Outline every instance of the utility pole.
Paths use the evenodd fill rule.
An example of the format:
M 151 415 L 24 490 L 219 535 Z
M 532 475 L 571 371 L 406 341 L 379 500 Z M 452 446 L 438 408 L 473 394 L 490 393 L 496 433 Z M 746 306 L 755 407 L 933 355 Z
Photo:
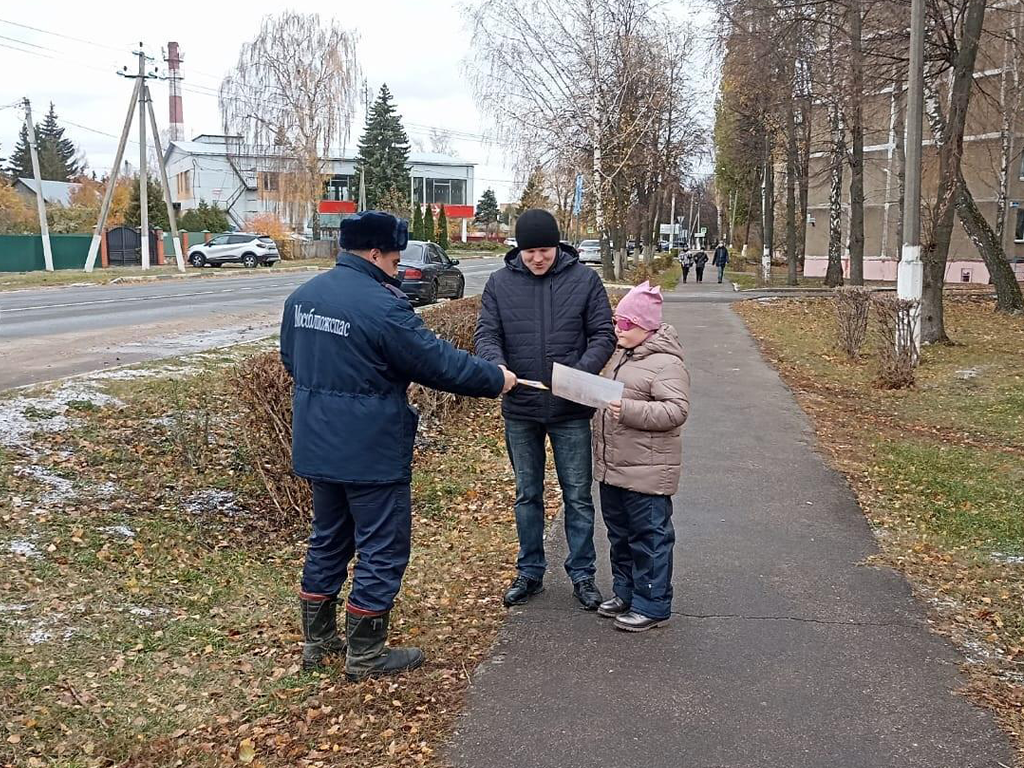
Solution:
M 676 197 L 675 191 L 673 192 L 671 197 L 670 214 L 670 239 L 669 250 L 676 247 L 676 242 L 677 226 L 675 217 Z
M 923 76 L 925 21 L 925 0 L 911 0 L 910 55 L 908 78 L 905 152 L 905 167 L 904 242 L 902 249 L 902 257 L 898 267 L 897 293 L 900 298 L 921 302 L 923 286 L 923 263 L 921 259 L 920 228 L 921 175 L 923 98 Z M 919 304 L 912 314 L 911 339 L 907 340 L 919 351 L 921 334 L 920 309 Z
M 175 251 L 176 266 L 181 271 L 185 271 L 183 254 L 173 205 L 171 200 L 169 182 L 157 124 L 148 86 L 143 85 L 154 141 L 168 218 L 171 229 L 173 246 Z
M 27 96 L 23 102 L 25 110 L 25 117 L 26 127 L 34 178 L 36 186 L 36 194 L 37 208 L 43 247 L 45 269 L 51 273 L 54 269 L 47 217 L 43 192 L 41 174 L 38 156 L 37 140 L 31 113 L 31 105 Z
M 141 254 L 143 270 L 148 270 L 150 266 L 148 200 L 148 184 L 146 122 L 148 91 L 146 84 L 146 74 L 145 67 L 147 58 L 141 48 L 140 43 L 140 49 L 137 53 L 139 60 L 139 67 L 138 78 L 140 79 L 139 130 L 140 158 L 139 173 L 140 222 L 141 236 Z
M 168 210 L 175 250 L 176 261 L 179 271 L 185 272 L 184 262 L 171 197 L 156 121 L 146 80 L 157 78 L 156 72 L 146 73 L 146 61 L 154 61 L 144 53 L 141 42 L 138 50 L 134 52 L 139 59 L 138 74 L 128 75 L 126 66 L 116 74 L 129 79 L 135 79 L 135 83 L 115 159 L 108 182 L 96 229 L 90 247 L 85 267 L 87 273 L 93 271 L 108 215 L 136 107 L 139 106 L 140 182 L 140 193 L 141 252 L 143 269 L 148 269 L 150 265 L 149 241 L 147 151 L 146 123 L 148 117 L 152 127 L 161 173 L 161 184 Z

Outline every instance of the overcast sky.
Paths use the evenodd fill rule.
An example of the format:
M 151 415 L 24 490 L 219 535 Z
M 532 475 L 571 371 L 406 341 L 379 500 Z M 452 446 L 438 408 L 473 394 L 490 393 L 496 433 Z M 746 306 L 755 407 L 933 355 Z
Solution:
M 52 100 L 70 138 L 85 151 L 90 168 L 102 174 L 110 170 L 132 85 L 114 73 L 123 66 L 137 67 L 131 52 L 141 40 L 163 69 L 162 50 L 168 41 L 178 41 L 183 57 L 185 134 L 221 133 L 216 91 L 221 79 L 237 59 L 241 45 L 256 36 L 261 16 L 282 11 L 282 3 L 263 0 L 235 3 L 182 0 L 170 6 L 141 5 L 135 17 L 123 8 L 101 12 L 96 4 L 73 0 L 51 0 L 43 5 L 0 3 L 0 152 L 8 156 L 16 141 L 22 117 L 21 109 L 7 107 L 27 95 L 32 100 L 34 120 L 40 122 Z M 409 135 L 430 150 L 429 126 L 480 136 L 453 141 L 457 156 L 476 163 L 475 197 L 490 185 L 502 202 L 511 201 L 521 188 L 500 147 L 481 141 L 491 126 L 478 112 L 463 67 L 468 38 L 463 14 L 455 3 L 414 0 L 378 0 L 368 3 L 332 4 L 307 0 L 290 0 L 289 9 L 326 15 L 338 8 L 340 24 L 359 33 L 358 59 L 372 91 L 387 82 Z M 151 83 L 158 122 L 165 131 L 168 117 L 166 82 Z M 129 144 L 125 157 L 137 166 L 138 145 Z M 355 144 L 362 125 L 362 114 L 353 124 L 351 144 Z M 707 71 L 695 61 L 696 71 Z

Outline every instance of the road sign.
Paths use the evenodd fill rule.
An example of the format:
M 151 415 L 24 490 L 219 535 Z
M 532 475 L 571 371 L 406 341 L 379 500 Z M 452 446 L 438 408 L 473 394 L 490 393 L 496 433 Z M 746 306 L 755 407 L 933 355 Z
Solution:
M 573 208 L 573 214 L 577 216 L 581 212 L 583 196 L 583 174 L 577 174 L 576 179 Z

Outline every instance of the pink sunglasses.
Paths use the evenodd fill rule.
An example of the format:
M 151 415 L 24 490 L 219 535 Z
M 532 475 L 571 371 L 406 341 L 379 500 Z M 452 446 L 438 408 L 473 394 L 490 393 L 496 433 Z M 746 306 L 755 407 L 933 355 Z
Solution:
M 615 320 L 616 326 L 619 330 L 626 332 L 634 328 L 639 327 L 639 325 L 629 318 L 625 317 L 616 316 Z

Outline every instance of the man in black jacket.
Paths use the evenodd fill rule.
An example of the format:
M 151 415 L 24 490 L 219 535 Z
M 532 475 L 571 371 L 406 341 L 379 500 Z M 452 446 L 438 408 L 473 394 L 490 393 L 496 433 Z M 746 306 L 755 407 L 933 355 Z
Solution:
M 609 360 L 616 344 L 609 299 L 597 273 L 579 262 L 577 251 L 560 240 L 557 222 L 549 212 L 533 208 L 523 213 L 516 223 L 517 246 L 505 256 L 506 266 L 491 275 L 482 295 L 482 308 L 475 337 L 477 355 L 507 368 L 521 378 L 538 380 L 550 387 L 553 362 L 598 374 Z M 542 590 L 546 564 L 543 542 L 545 520 L 543 497 L 546 437 L 550 438 L 563 501 L 569 555 L 564 565 L 574 586 L 574 594 L 587 610 L 595 610 L 603 600 L 595 584 L 594 517 L 590 421 L 594 411 L 541 390 L 519 386 L 505 396 L 502 407 L 506 429 L 506 445 L 516 478 L 516 522 L 520 547 L 517 560 L 517 576 L 503 597 L 506 605 L 521 604 Z

